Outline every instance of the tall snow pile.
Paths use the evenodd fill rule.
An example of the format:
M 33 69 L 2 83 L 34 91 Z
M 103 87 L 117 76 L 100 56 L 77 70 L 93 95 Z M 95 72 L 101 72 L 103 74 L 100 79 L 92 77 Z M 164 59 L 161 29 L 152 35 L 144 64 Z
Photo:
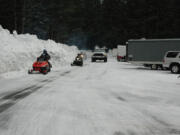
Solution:
M 40 54 L 42 53 L 43 49 L 46 49 L 51 56 L 51 60 L 50 61 L 54 67 L 60 68 L 62 66 L 69 64 L 75 56 L 77 54 L 78 50 L 75 46 L 70 46 L 72 47 L 63 44 L 57 43 L 51 40 L 46 40 L 48 41 L 38 39 L 35 35 L 25 34 L 18 35 L 15 31 L 12 35 L 8 30 L 4 29 L 0 26 L 0 73 L 3 73 L 11 71 L 15 71 L 26 70 L 30 67 L 31 67 L 33 63 Z

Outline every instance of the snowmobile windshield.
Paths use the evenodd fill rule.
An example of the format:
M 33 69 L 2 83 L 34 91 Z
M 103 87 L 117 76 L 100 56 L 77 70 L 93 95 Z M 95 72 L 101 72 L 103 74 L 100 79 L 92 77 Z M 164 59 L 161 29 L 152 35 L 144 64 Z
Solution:
M 45 59 L 43 58 L 38 58 L 37 61 L 40 62 L 45 61 Z

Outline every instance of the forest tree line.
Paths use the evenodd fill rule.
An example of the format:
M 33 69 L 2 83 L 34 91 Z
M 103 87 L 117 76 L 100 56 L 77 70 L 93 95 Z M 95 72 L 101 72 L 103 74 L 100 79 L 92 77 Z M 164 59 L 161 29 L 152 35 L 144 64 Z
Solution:
M 128 39 L 151 38 L 180 38 L 180 0 L 102 0 L 33 0 L 0 0 L 0 25 L 7 29 L 11 31 L 16 30 L 19 34 L 26 33 L 36 34 L 40 39 L 51 39 L 57 42 L 65 43 L 71 45 L 77 45 L 81 48 L 85 48 L 92 49 L 95 45 L 104 46 L 111 48 L 115 47 L 119 44 L 124 44 Z

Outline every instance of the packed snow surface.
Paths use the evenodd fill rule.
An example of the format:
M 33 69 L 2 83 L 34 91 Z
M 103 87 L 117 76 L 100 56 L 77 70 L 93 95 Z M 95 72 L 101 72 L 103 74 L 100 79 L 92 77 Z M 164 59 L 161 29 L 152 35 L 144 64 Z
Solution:
M 100 62 L 94 63 L 87 61 L 83 67 L 67 67 L 62 70 L 53 71 L 46 76 L 38 74 L 34 75 L 25 75 L 22 77 L 16 77 L 9 79 L 0 78 L 0 82 L 1 87 L 0 94 L 0 135 L 180 135 L 180 79 L 177 78 L 177 75 L 170 74 L 169 71 L 155 71 L 136 66 L 126 63 L 118 63 L 113 59 L 109 58 L 107 63 Z
M 11 71 L 19 71 L 26 70 L 26 71 L 31 67 L 33 63 L 40 54 L 42 53 L 43 49 L 46 49 L 51 56 L 52 57 L 51 62 L 54 69 L 54 67 L 59 68 L 70 63 L 77 53 L 77 48 L 73 46 L 71 47 L 68 46 L 63 44 L 57 43 L 51 40 L 43 41 L 45 40 L 39 40 L 35 35 L 25 34 L 18 35 L 15 31 L 12 35 L 8 30 L 4 29 L 0 26 L 0 49 L 1 47 L 0 54 L 0 73 L 3 73 Z

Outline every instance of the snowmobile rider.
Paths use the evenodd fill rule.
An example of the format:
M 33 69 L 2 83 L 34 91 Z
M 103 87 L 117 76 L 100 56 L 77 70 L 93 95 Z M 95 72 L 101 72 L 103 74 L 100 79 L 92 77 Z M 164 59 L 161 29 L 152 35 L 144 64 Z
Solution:
M 44 49 L 43 52 L 38 58 L 41 59 L 41 58 L 46 61 L 50 60 L 50 58 L 51 58 L 49 54 L 48 54 L 46 49 Z
M 83 58 L 81 54 L 77 54 L 76 59 L 78 58 L 82 60 Z
M 42 59 L 45 61 L 47 61 L 50 67 L 52 67 L 52 66 L 49 61 L 51 57 L 50 56 L 47 52 L 47 51 L 48 50 L 44 49 L 42 54 L 37 58 L 37 60 Z

